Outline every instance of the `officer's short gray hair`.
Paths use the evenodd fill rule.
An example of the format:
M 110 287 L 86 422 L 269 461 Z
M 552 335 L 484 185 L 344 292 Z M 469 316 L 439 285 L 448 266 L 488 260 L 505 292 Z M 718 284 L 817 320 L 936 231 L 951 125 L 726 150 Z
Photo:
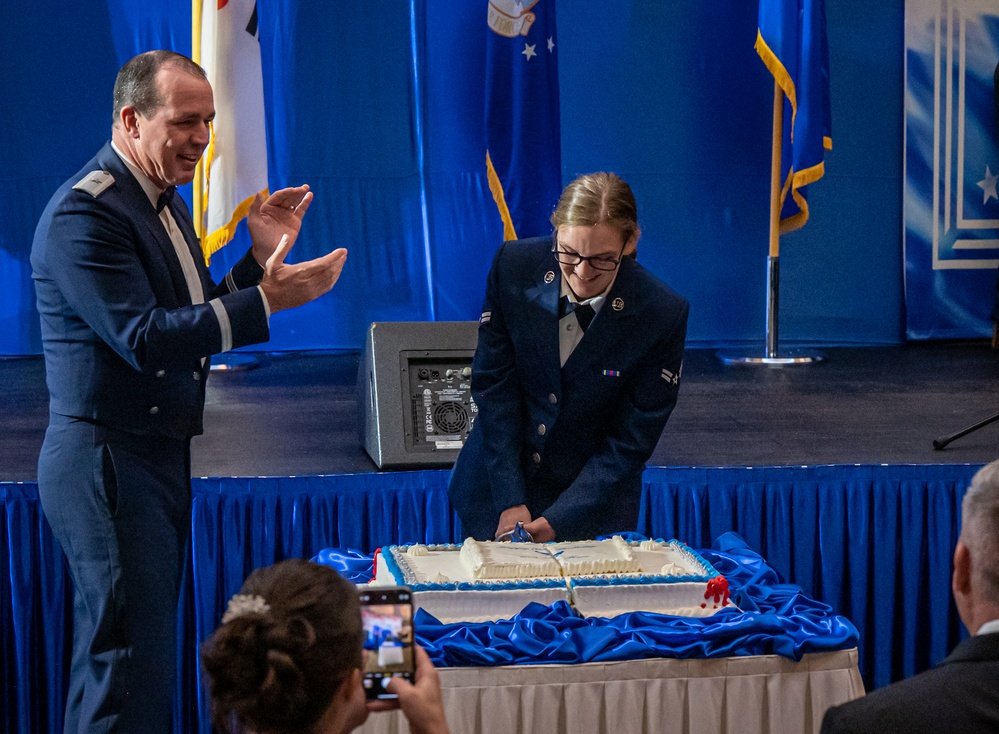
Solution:
M 124 64 L 119 71 L 115 82 L 113 96 L 113 124 L 118 126 L 121 110 L 127 106 L 132 106 L 145 117 L 150 117 L 163 105 L 163 99 L 156 82 L 156 74 L 164 67 L 172 66 L 204 79 L 208 79 L 205 71 L 197 64 L 187 57 L 169 50 L 154 50 L 137 55 Z

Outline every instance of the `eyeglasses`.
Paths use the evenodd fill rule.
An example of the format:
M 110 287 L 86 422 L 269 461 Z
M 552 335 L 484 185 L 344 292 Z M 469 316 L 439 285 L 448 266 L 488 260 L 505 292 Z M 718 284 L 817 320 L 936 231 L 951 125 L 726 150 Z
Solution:
M 559 244 L 557 240 L 552 249 L 558 262 L 562 264 L 566 264 L 575 267 L 586 261 L 593 269 L 604 271 L 614 271 L 619 265 L 622 259 L 618 258 L 609 257 L 605 255 L 595 256 L 583 256 L 576 253 L 559 249 Z

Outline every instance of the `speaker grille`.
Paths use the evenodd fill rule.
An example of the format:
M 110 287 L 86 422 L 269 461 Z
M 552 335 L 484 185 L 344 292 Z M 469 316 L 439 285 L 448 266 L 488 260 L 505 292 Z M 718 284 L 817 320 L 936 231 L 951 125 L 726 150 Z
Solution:
M 451 435 L 458 434 L 467 430 L 469 425 L 468 413 L 462 404 L 455 402 L 446 402 L 438 405 L 434 411 L 434 424 L 440 432 Z

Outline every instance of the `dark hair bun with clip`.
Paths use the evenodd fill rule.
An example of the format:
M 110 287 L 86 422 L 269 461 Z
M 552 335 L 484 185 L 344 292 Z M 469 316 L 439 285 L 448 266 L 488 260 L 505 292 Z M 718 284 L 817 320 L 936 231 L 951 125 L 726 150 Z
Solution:
M 242 612 L 219 627 L 202 647 L 202 667 L 211 694 L 213 723 L 221 732 L 234 733 L 245 727 L 268 732 L 307 732 L 328 708 L 338 687 L 361 663 L 361 625 L 356 590 L 331 568 L 296 559 L 254 571 L 244 584 L 240 594 L 260 596 L 267 604 Z

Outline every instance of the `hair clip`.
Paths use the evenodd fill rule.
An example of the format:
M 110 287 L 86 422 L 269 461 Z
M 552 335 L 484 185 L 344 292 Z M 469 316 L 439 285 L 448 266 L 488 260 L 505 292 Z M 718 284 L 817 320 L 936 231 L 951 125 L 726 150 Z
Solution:
M 228 603 L 227 608 L 221 619 L 223 625 L 239 617 L 249 614 L 263 614 L 270 611 L 270 607 L 266 602 L 263 597 L 256 595 L 237 594 L 232 597 Z

